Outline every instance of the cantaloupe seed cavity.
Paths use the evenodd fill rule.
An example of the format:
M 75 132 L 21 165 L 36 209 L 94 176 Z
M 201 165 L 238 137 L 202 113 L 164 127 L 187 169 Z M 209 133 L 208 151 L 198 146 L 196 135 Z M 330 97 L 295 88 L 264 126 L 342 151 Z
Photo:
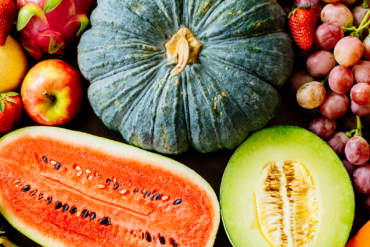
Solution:
M 318 223 L 318 216 L 319 206 L 317 200 L 315 186 L 308 170 L 301 163 L 294 161 L 287 161 L 283 163 L 269 162 L 262 171 L 255 190 L 255 200 L 258 218 L 261 229 L 264 235 L 273 247 L 301 247 L 312 241 L 315 236 Z

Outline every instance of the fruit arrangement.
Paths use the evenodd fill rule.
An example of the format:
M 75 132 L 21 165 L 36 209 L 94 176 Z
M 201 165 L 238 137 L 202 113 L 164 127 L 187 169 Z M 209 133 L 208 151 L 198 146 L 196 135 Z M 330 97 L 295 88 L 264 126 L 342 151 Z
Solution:
M 254 1 L 247 0 L 213 1 L 206 0 L 186 1 L 162 0 L 163 6 L 158 6 L 155 1 L 130 1 L 100 0 L 91 17 L 93 27 L 83 34 L 78 49 L 78 61 L 82 74 L 91 84 L 88 90 L 88 98 L 97 116 L 112 130 L 119 131 L 128 143 L 146 149 L 168 154 L 177 154 L 185 152 L 191 147 L 203 153 L 224 149 L 232 149 L 240 145 L 251 132 L 262 128 L 276 113 L 280 104 L 280 99 L 276 88 L 283 86 L 291 73 L 293 65 L 293 44 L 290 37 L 284 31 L 285 15 L 278 3 L 266 0 Z M 155 14 L 152 9 L 160 9 Z
M 304 16 L 315 15 L 314 11 L 308 4 L 293 11 L 289 21 L 291 32 L 298 46 L 303 50 L 316 49 L 308 57 L 306 61 L 307 72 L 302 70 L 294 74 L 290 81 L 290 87 L 297 97 L 299 105 L 307 109 L 318 108 L 322 116 L 315 118 L 308 129 L 326 141 L 343 161 L 348 170 L 357 190 L 365 194 L 370 194 L 370 173 L 368 169 L 370 154 L 368 141 L 363 136 L 363 128 L 361 118 L 370 115 L 370 61 L 367 61 L 369 52 L 367 43 L 369 39 L 368 34 L 368 28 L 370 24 L 370 13 L 366 0 L 362 5 L 353 8 L 352 13 L 349 8 L 340 2 L 326 4 L 320 13 L 321 23 L 309 22 L 296 14 L 296 10 L 308 12 Z M 295 17 L 304 22 L 303 26 L 309 26 L 314 31 L 305 31 L 306 39 L 313 42 L 303 44 L 294 36 L 298 27 L 290 24 L 296 22 Z M 356 126 L 352 126 L 350 130 L 337 128 L 336 120 L 352 114 L 356 117 Z
M 0 0 L 0 214 L 0 244 L 6 247 L 27 246 L 117 246 L 226 247 L 315 246 L 352 247 L 367 246 L 370 241 L 367 208 L 370 213 L 370 156 L 368 124 L 370 119 L 370 3 L 350 0 L 283 0 L 273 1 L 233 0 L 227 1 L 191 0 L 126 0 Z M 292 120 L 297 119 L 311 123 L 307 129 L 288 126 L 277 126 L 260 130 L 272 119 L 271 125 L 305 125 Z M 187 153 L 169 158 L 145 151 L 140 148 L 168 155 Z M 221 215 L 225 231 L 218 231 Z M 113 141 L 128 142 L 132 146 Z M 220 188 L 219 201 L 216 193 Z

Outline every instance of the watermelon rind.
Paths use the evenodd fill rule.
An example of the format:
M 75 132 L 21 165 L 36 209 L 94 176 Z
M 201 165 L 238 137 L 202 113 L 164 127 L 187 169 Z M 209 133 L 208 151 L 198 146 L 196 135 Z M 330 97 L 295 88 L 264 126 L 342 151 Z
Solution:
M 214 244 L 217 232 L 220 222 L 220 206 L 216 195 L 214 191 L 207 181 L 194 171 L 181 163 L 157 154 L 142 150 L 138 148 L 118 142 L 80 132 L 68 130 L 56 127 L 41 127 L 29 127 L 17 130 L 6 135 L 0 139 L 0 150 L 9 143 L 20 140 L 24 137 L 30 137 L 34 138 L 43 137 L 53 138 L 71 145 L 83 145 L 95 150 L 119 157 L 124 157 L 139 162 L 152 164 L 159 168 L 164 169 L 174 174 L 181 174 L 181 177 L 188 180 L 204 189 L 211 201 L 215 213 L 213 217 L 212 234 L 205 247 L 210 247 Z M 16 229 L 34 241 L 44 246 L 53 247 L 68 247 L 61 243 L 55 238 L 47 233 L 42 233 L 23 223 L 21 217 L 2 205 L 3 205 L 4 199 L 0 193 L 0 212 L 9 222 Z

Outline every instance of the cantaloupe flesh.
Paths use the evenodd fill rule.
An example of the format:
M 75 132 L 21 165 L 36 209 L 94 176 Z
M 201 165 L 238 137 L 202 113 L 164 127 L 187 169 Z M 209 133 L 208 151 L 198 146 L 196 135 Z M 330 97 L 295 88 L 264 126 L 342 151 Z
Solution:
M 289 161 L 297 161 L 304 165 L 311 177 L 315 185 L 317 200 L 319 208 L 318 215 L 318 221 L 315 234 L 311 242 L 305 244 L 304 247 L 340 247 L 345 246 L 352 225 L 354 214 L 354 198 L 353 189 L 348 175 L 339 158 L 320 138 L 305 130 L 294 127 L 275 127 L 255 133 L 238 149 L 230 161 L 226 169 L 221 186 L 221 208 L 224 225 L 230 239 L 235 247 L 273 247 L 263 233 L 258 219 L 255 198 L 255 191 L 263 169 L 271 162 L 282 163 Z
M 52 247 L 69 247 L 73 246 L 84 247 L 115 247 L 161 246 L 160 235 L 165 237 L 167 247 L 173 245 L 172 240 L 175 240 L 178 246 L 190 246 L 209 247 L 213 245 L 219 222 L 219 207 L 216 195 L 206 181 L 193 171 L 176 161 L 123 144 L 85 134 L 53 127 L 31 127 L 14 132 L 0 139 L 0 212 L 15 228 L 43 246 Z M 84 219 L 76 213 L 62 212 L 62 208 L 55 210 L 56 201 L 77 207 L 80 214 L 83 208 L 96 213 L 96 218 L 90 222 L 90 215 Z M 99 223 L 105 217 L 111 218 L 111 225 L 107 226 Z M 57 171 L 51 161 L 61 162 L 61 168 Z M 32 187 L 28 192 L 21 192 L 25 185 Z M 162 197 L 158 200 L 153 200 L 153 196 L 158 193 Z M 50 196 L 54 197 L 52 203 L 48 204 L 46 199 Z M 183 199 L 180 205 L 173 204 L 178 198 Z M 145 233 L 150 233 L 151 239 L 150 243 L 146 238 Z M 151 190 L 151 196 L 145 197 L 145 191 Z M 120 184 L 117 190 L 112 189 L 116 182 Z M 82 173 L 79 177 L 77 166 L 81 168 Z M 48 158 L 47 162 L 43 162 L 43 155 Z M 108 178 L 112 181 L 110 185 L 105 182 Z M 37 188 L 37 195 L 30 195 Z M 39 200 L 40 193 L 44 193 L 43 198 Z M 123 194 L 119 193 L 124 189 L 128 191 Z M 168 196 L 168 200 L 163 200 L 163 196 Z M 107 187 L 99 188 L 100 184 Z M 135 193 L 135 187 L 140 190 Z M 88 169 L 93 173 L 88 173 Z

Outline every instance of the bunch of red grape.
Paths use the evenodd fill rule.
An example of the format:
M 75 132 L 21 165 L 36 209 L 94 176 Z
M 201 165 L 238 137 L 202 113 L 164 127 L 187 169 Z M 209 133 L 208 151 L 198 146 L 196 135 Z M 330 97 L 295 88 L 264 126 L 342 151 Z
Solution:
M 342 160 L 345 167 L 353 179 L 355 187 L 362 193 L 370 194 L 370 153 L 369 144 L 362 136 L 362 126 L 360 117 L 364 117 L 370 114 L 370 60 L 370 39 L 369 35 L 370 21 L 370 8 L 367 4 L 367 0 L 361 5 L 350 10 L 348 6 L 354 3 L 354 0 L 333 0 L 323 0 L 329 3 L 322 8 L 318 0 L 296 0 L 295 5 L 300 6 L 310 4 L 320 18 L 321 24 L 317 26 L 314 39 L 314 47 L 309 51 L 304 51 L 299 54 L 308 55 L 306 63 L 307 71 L 298 71 L 293 74 L 289 82 L 290 90 L 297 94 L 297 101 L 303 108 L 310 109 L 319 108 L 323 116 L 315 119 L 308 129 L 327 142 Z M 337 126 L 335 120 L 340 118 L 346 114 L 349 108 L 356 117 L 358 126 L 347 132 L 336 132 Z M 368 200 L 370 208 L 370 195 Z

